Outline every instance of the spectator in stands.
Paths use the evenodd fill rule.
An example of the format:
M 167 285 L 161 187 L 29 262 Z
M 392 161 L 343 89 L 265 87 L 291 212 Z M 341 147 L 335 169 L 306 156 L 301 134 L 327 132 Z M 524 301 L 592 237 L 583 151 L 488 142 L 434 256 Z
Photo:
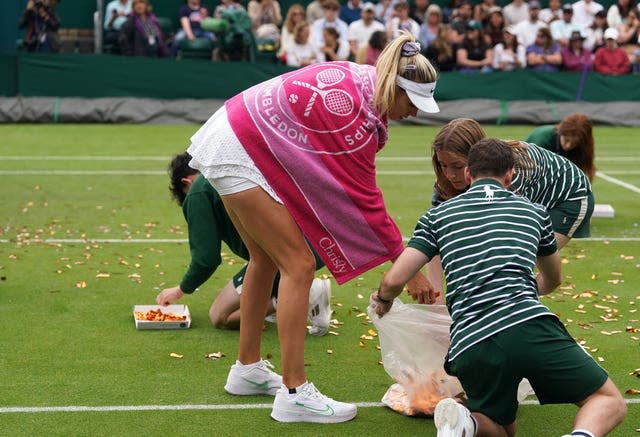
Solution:
M 122 26 L 120 32 L 119 44 L 123 55 L 136 56 L 165 57 L 170 55 L 164 41 L 164 36 L 156 17 L 151 11 L 147 0 L 133 0 L 132 7 L 132 12 Z
M 346 4 L 342 5 L 340 11 L 339 18 L 343 21 L 348 25 L 357 20 L 361 19 L 361 13 L 362 7 L 361 0 L 347 0 Z
M 539 20 L 540 4 L 538 0 L 531 0 L 529 3 L 529 11 L 527 20 L 522 21 L 514 26 L 514 30 L 517 36 L 519 44 L 527 47 L 535 43 L 539 28 L 548 27 L 543 21 Z
M 456 64 L 458 71 L 470 73 L 484 72 L 492 72 L 493 50 L 489 44 L 487 44 L 482 34 L 482 23 L 478 21 L 473 20 L 468 23 L 466 34 L 461 44 L 456 51 Z
M 472 16 L 474 20 L 481 22 L 486 25 L 487 19 L 488 21 L 489 14 L 497 8 L 501 10 L 501 8 L 495 4 L 495 0 L 482 0 L 474 6 Z
M 427 9 L 424 22 L 420 26 L 420 31 L 418 40 L 423 48 L 428 47 L 437 37 L 439 29 L 444 25 L 442 21 L 442 9 L 436 4 L 431 4 Z
M 551 34 L 548 28 L 544 27 L 539 29 L 536 38 L 535 43 L 527 47 L 527 67 L 535 71 L 552 72 L 557 72 L 562 64 L 562 57 L 559 45 L 553 41 Z
M 103 28 L 104 32 L 103 37 L 103 43 L 105 47 L 111 47 L 110 51 L 112 54 L 116 54 L 120 52 L 118 45 L 120 30 L 132 10 L 132 4 L 131 0 L 112 0 L 107 5 L 105 9 Z
M 380 0 L 375 6 L 375 15 L 377 20 L 386 25 L 393 17 L 394 13 L 394 8 L 397 3 L 405 0 Z
M 591 51 L 585 48 L 583 44 L 585 38 L 580 30 L 574 30 L 569 39 L 569 45 L 561 47 L 561 52 L 563 63 L 563 70 L 577 72 L 587 71 L 592 69 L 593 61 L 593 55 Z
M 374 65 L 388 42 L 387 35 L 385 30 L 374 31 L 366 45 L 360 47 L 356 56 L 355 63 L 362 64 Z
M 443 21 L 445 24 L 449 24 L 456 18 L 458 14 L 458 10 L 463 0 L 449 0 L 448 4 L 442 8 L 443 14 Z M 471 17 L 472 19 L 472 14 Z
M 580 28 L 573 23 L 573 9 L 571 4 L 567 3 L 562 6 L 562 19 L 553 21 L 549 26 L 553 40 L 563 46 L 567 46 L 569 42 L 569 38 L 573 30 Z
M 348 39 L 350 46 L 351 55 L 355 58 L 360 48 L 368 44 L 373 33 L 377 31 L 385 31 L 385 26 L 375 19 L 375 7 L 371 2 L 367 2 L 362 5 L 361 12 L 361 18 L 351 23 L 348 27 Z
M 604 32 L 605 46 L 598 48 L 595 53 L 594 70 L 599 73 L 609 75 L 620 75 L 630 73 L 631 65 L 627 52 L 623 48 L 619 47 L 617 41 L 619 37 L 618 31 L 613 28 L 609 28 Z
M 306 7 L 306 19 L 308 23 L 312 24 L 317 20 L 325 17 L 324 10 L 324 5 L 323 7 L 324 0 L 312 0 Z
M 629 11 L 637 8 L 637 0 L 617 0 L 617 2 L 611 5 L 607 12 L 607 22 L 609 26 L 614 28 L 619 29 L 622 24 L 626 24 Z
M 522 21 L 529 19 L 529 5 L 523 0 L 513 0 L 512 2 L 503 7 L 503 14 L 505 21 L 505 26 L 515 25 Z
M 221 2 L 214 10 L 214 18 L 221 18 L 224 12 L 228 10 L 241 10 L 246 11 L 245 7 L 240 3 L 234 0 L 221 0 Z
M 324 18 L 317 20 L 311 24 L 311 43 L 318 49 L 324 46 L 323 29 L 326 27 L 334 27 L 338 32 L 340 40 L 348 44 L 348 25 L 338 17 L 340 6 L 338 0 L 324 0 L 323 6 L 325 14 Z
M 171 54 L 174 58 L 179 51 L 181 43 L 185 39 L 194 40 L 197 38 L 207 38 L 213 41 L 215 37 L 213 33 L 204 31 L 201 27 L 201 23 L 203 19 L 211 16 L 210 10 L 201 4 L 201 0 L 187 0 L 187 3 L 181 6 L 178 12 L 180 26 L 179 30 L 175 34 L 171 49 Z
M 618 42 L 620 46 L 624 49 L 630 57 L 634 55 L 639 46 L 640 24 L 640 11 L 634 8 L 629 11 L 627 15 L 627 19 L 626 23 L 621 24 L 618 29 L 619 33 Z M 614 26 L 609 23 L 610 27 L 615 28 Z
M 585 29 L 586 37 L 585 43 L 585 47 L 594 52 L 600 47 L 604 46 L 605 42 L 604 37 L 604 33 L 609 26 L 606 19 L 606 14 L 604 11 L 600 11 L 595 15 L 593 24 Z
M 473 12 L 472 5 L 470 0 L 462 0 L 455 16 L 451 19 L 450 26 L 453 32 L 451 35 L 452 41 L 455 45 L 461 43 L 467 31 L 467 24 L 473 19 Z
M 249 0 L 247 10 L 252 22 L 252 30 L 257 39 L 266 39 L 273 40 L 277 46 L 279 46 L 280 34 L 280 27 L 282 19 L 280 4 L 277 0 Z
M 454 71 L 456 67 L 456 51 L 451 36 L 452 32 L 447 25 L 442 25 L 439 30 L 436 38 L 423 52 L 425 57 L 431 61 L 438 70 L 443 72 L 448 71 Z
M 320 61 L 343 61 L 348 59 L 351 53 L 349 44 L 344 41 L 339 39 L 338 31 L 332 27 L 325 27 L 323 31 L 324 46 L 320 47 L 319 50 L 321 56 L 319 57 Z
M 603 6 L 594 0 L 579 0 L 573 4 L 574 19 L 574 23 L 583 28 L 589 26 L 593 23 L 595 15 L 600 11 L 603 11 Z
M 594 151 L 594 139 L 592 131 L 592 121 L 584 114 L 576 113 L 565 117 L 558 125 L 545 125 L 535 128 L 529 135 L 525 142 L 533 143 L 568 159 L 584 172 L 592 183 L 595 176 Z
M 293 67 L 303 67 L 318 62 L 319 57 L 317 49 L 310 41 L 310 27 L 308 23 L 303 21 L 295 25 L 294 32 L 294 39 L 293 44 L 289 44 L 286 49 L 286 65 Z
M 504 33 L 503 42 L 498 44 L 494 47 L 493 62 L 492 66 L 494 70 L 505 71 L 510 71 L 525 68 L 526 66 L 526 51 L 525 47 L 518 43 L 512 26 L 511 26 L 504 29 Z
M 495 7 L 489 14 L 484 25 L 483 33 L 485 40 L 491 47 L 495 47 L 499 43 L 503 42 L 505 25 L 504 24 L 504 18 L 502 14 L 501 8 Z
M 409 6 L 405 1 L 397 2 L 394 8 L 394 14 L 390 21 L 387 22 L 387 35 L 390 40 L 397 38 L 403 30 L 411 33 L 415 39 L 418 39 L 420 32 L 420 27 L 417 22 L 409 17 Z
M 280 45 L 278 53 L 278 58 L 284 63 L 286 63 L 286 58 L 285 56 L 287 47 L 294 43 L 294 30 L 297 24 L 305 21 L 305 8 L 299 3 L 293 3 L 287 11 L 281 31 L 280 40 Z
M 562 5 L 561 0 L 549 0 L 548 7 L 541 10 L 538 18 L 546 24 L 549 25 L 554 21 L 562 19 Z
M 60 49 L 60 44 L 58 32 L 61 23 L 56 11 L 59 0 L 29 0 L 19 20 L 18 24 L 21 29 L 26 28 L 26 32 L 24 40 L 27 51 L 31 52 L 52 53 L 57 53 Z
M 409 16 L 420 25 L 425 21 L 428 8 L 430 5 L 430 0 L 413 0 L 410 5 Z

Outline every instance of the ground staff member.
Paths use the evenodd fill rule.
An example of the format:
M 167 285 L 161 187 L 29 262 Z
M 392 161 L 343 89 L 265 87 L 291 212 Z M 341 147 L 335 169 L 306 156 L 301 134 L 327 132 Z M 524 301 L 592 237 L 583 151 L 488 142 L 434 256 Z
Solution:
M 437 72 L 420 53 L 420 48 L 412 36 L 405 34 L 394 40 L 380 56 L 376 68 L 345 62 L 320 63 L 287 73 L 257 85 L 227 101 L 192 138 L 188 152 L 194 157 L 190 165 L 202 172 L 220 194 L 231 219 L 248 249 L 250 257 L 241 298 L 240 344 L 237 363 L 232 367 L 227 382 L 236 381 L 260 363 L 262 319 L 269 301 L 267 290 L 278 270 L 281 276 L 278 294 L 277 321 L 282 361 L 282 389 L 277 392 L 271 415 L 276 420 L 286 422 L 340 422 L 352 419 L 356 414 L 356 405 L 336 401 L 320 393 L 306 378 L 304 365 L 305 309 L 314 270 L 314 260 L 306 241 L 318 252 L 338 283 L 343 283 L 388 260 L 396 258 L 403 250 L 402 236 L 386 210 L 381 191 L 376 184 L 375 155 L 387 142 L 387 119 L 400 119 L 417 114 L 418 109 L 428 112 L 439 111 L 433 97 Z M 417 275 L 416 282 L 421 302 L 430 299 L 425 278 Z
M 534 204 L 508 190 L 514 178 L 515 150 L 506 143 L 495 139 L 483 139 L 469 150 L 465 178 L 470 187 L 466 192 L 428 211 L 420 218 L 408 246 L 382 280 L 379 290 L 370 297 L 377 315 L 383 316 L 390 308 L 406 282 L 434 256 L 440 255 L 447 280 L 446 304 L 452 318 L 451 342 L 445 364 L 446 372 L 459 378 L 468 398 L 468 409 L 449 398 L 439 402 L 433 414 L 439 436 L 514 436 L 516 431 L 517 389 L 522 378 L 528 378 L 541 403 L 574 403 L 580 407 L 575 419 L 572 436 L 601 437 L 618 425 L 626 415 L 626 405 L 620 393 L 606 373 L 572 338 L 556 315 L 539 302 L 538 296 L 551 292 L 562 281 L 561 266 L 549 214 L 543 206 Z M 540 271 L 536 277 L 532 271 L 536 263 Z

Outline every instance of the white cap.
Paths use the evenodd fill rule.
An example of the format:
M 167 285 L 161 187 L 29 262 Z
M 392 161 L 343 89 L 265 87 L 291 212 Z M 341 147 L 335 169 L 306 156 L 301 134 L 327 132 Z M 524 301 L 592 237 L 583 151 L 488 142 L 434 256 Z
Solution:
M 617 41 L 619 34 L 617 30 L 617 29 L 610 27 L 606 29 L 604 33 L 604 39 L 613 39 Z
M 438 106 L 433 97 L 436 84 L 436 82 L 426 83 L 417 83 L 398 75 L 396 78 L 396 84 L 401 88 L 405 90 L 412 103 L 420 110 L 427 113 L 436 113 L 440 111 Z
M 369 2 L 365 2 L 361 7 L 362 12 L 363 11 L 367 10 L 374 11 L 375 9 L 375 7 L 373 3 Z

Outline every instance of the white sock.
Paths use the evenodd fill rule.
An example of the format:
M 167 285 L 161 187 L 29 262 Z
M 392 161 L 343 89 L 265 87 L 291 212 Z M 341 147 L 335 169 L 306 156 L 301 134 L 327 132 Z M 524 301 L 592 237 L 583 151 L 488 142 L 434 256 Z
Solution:
M 304 383 L 297 387 L 293 388 L 287 388 L 290 395 L 295 394 L 303 390 L 303 389 L 308 383 L 308 381 L 305 381 Z
M 277 299 L 276 297 L 272 297 L 271 300 L 274 310 L 276 310 L 277 306 Z
M 591 432 L 587 430 L 583 429 L 576 429 L 572 431 L 571 436 L 584 437 L 595 437 L 595 435 Z

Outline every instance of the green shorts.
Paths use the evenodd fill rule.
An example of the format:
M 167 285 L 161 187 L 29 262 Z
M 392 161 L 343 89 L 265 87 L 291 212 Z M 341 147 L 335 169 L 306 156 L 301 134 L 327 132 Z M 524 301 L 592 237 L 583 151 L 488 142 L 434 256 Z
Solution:
M 589 192 L 588 196 L 582 199 L 561 202 L 549 210 L 552 222 L 554 232 L 573 238 L 584 238 L 589 237 L 590 233 L 589 224 L 594 208 L 595 202 L 593 194 Z
M 582 401 L 595 392 L 606 382 L 608 375 L 582 347 L 576 343 L 559 320 L 553 316 L 542 316 L 527 321 L 500 332 L 484 340 L 465 351 L 454 360 L 445 364 L 445 370 L 451 375 L 458 377 L 468 397 L 468 406 L 471 411 L 480 412 L 501 425 L 509 425 L 515 421 L 518 406 L 517 395 L 518 386 L 523 377 L 528 379 L 541 404 L 556 403 L 576 403 Z

